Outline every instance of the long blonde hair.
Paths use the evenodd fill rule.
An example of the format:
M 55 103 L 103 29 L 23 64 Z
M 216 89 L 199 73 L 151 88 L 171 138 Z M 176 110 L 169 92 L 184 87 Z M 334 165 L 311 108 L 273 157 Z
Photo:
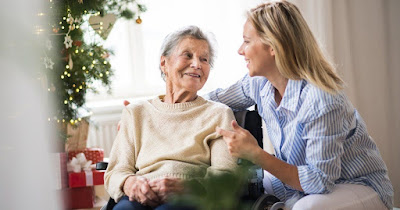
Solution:
M 309 27 L 297 7 L 292 3 L 285 1 L 279 2 L 270 2 L 262 4 L 250 10 L 247 14 L 248 19 L 256 29 L 263 43 L 271 46 L 275 53 L 275 59 L 278 70 L 283 76 L 289 79 L 296 80 L 304 79 L 325 91 L 334 94 L 343 89 L 344 83 L 333 66 L 324 55 L 313 35 Z

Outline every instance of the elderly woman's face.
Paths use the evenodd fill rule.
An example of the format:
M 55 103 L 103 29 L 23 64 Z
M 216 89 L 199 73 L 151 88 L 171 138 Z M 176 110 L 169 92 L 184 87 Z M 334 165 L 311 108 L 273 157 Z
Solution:
M 209 47 L 207 41 L 188 37 L 183 39 L 175 48 L 175 49 L 171 55 L 167 57 L 163 56 L 161 58 L 161 70 L 165 73 L 166 77 L 166 82 L 170 84 L 174 91 L 186 91 L 195 93 L 203 87 L 208 78 L 210 70 L 209 57 Z

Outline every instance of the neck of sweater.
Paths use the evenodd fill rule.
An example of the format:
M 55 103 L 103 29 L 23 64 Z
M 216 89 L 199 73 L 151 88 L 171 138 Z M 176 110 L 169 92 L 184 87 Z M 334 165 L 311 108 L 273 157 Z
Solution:
M 152 100 L 152 103 L 157 109 L 165 111 L 174 112 L 174 111 L 181 112 L 182 110 L 186 110 L 205 104 L 207 101 L 203 98 L 199 96 L 194 100 L 189 102 L 179 103 L 172 104 L 163 102 L 165 95 L 162 95 Z

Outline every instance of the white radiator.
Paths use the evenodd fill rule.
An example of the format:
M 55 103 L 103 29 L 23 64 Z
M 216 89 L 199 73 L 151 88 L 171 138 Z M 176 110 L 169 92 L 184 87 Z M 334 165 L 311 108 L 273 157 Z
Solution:
M 104 157 L 108 158 L 114 141 L 117 134 L 117 126 L 120 119 L 123 107 L 122 104 L 120 105 L 111 106 L 91 107 L 92 114 L 90 118 L 89 135 L 88 133 L 87 148 L 100 148 L 104 149 Z

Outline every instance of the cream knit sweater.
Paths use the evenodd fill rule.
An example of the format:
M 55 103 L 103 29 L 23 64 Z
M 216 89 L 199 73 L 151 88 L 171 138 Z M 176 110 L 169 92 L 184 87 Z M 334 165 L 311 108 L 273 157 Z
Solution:
M 143 176 L 150 180 L 163 177 L 175 177 L 185 179 L 204 177 L 214 172 L 229 171 L 236 167 L 236 159 L 232 158 L 222 137 L 215 132 L 216 125 L 224 129 L 231 130 L 230 122 L 235 118 L 230 108 L 222 104 L 206 100 L 199 96 L 193 102 L 170 104 L 162 102 L 164 96 L 160 96 L 154 99 L 131 104 L 123 110 L 120 130 L 115 140 L 111 151 L 109 164 L 105 176 L 105 187 L 112 198 L 118 202 L 124 194 L 122 190 L 125 180 L 131 175 Z

